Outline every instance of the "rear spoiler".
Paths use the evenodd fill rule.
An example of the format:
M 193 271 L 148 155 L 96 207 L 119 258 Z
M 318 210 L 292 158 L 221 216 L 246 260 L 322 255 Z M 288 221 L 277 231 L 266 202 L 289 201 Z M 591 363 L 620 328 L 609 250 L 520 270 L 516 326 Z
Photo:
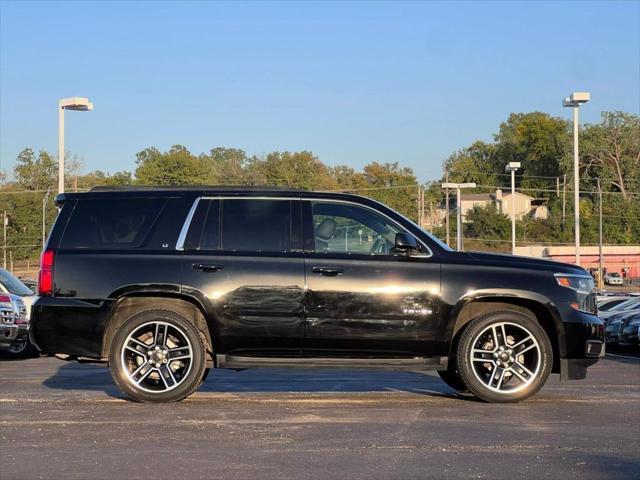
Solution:
M 62 193 L 57 195 L 56 195 L 54 203 L 57 208 L 62 208 L 63 205 L 67 197 L 66 194 Z

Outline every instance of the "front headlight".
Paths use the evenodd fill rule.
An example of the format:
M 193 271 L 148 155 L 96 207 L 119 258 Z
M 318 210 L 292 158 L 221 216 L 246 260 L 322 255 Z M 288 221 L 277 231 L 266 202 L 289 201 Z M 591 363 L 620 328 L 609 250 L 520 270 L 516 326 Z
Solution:
M 574 291 L 576 296 L 576 303 L 571 303 L 571 307 L 577 310 L 595 315 L 597 312 L 595 289 L 595 285 L 592 277 L 584 275 L 562 274 L 555 274 L 556 281 L 560 286 L 568 288 Z

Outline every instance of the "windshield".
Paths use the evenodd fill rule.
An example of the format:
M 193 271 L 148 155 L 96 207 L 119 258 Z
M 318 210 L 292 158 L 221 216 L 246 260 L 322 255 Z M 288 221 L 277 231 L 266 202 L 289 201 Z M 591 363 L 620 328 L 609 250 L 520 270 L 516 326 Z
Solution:
M 609 276 L 614 277 L 620 277 L 620 274 L 617 272 L 613 272 L 609 274 Z
M 23 296 L 27 296 L 34 295 L 34 292 L 26 286 L 16 277 L 6 270 L 0 268 L 0 282 L 8 292 L 16 295 Z
M 609 311 L 621 311 L 633 309 L 638 306 L 640 306 L 640 299 L 636 298 L 632 298 L 632 299 L 627 300 L 611 308 Z

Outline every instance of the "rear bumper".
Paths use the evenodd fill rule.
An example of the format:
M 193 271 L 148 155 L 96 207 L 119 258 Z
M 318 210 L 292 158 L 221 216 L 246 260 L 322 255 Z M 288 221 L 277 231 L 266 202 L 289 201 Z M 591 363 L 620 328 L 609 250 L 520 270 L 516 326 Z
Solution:
M 40 297 L 34 304 L 32 308 L 29 336 L 31 342 L 42 352 L 50 354 L 62 354 L 100 358 L 102 354 L 102 345 L 105 322 L 112 303 L 108 302 L 100 302 L 92 303 L 73 299 L 50 297 Z

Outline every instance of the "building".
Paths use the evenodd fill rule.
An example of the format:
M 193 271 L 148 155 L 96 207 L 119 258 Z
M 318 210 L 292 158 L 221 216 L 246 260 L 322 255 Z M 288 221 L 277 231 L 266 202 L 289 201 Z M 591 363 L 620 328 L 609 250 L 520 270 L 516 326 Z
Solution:
M 606 271 L 611 272 L 615 271 L 622 274 L 623 269 L 627 269 L 630 278 L 635 279 L 640 278 L 640 245 L 603 245 L 603 266 Z M 517 255 L 535 257 L 567 263 L 575 263 L 575 246 L 561 245 L 529 245 L 527 246 L 517 246 L 515 253 Z M 580 248 L 581 260 L 581 266 L 589 270 L 598 268 L 599 264 L 599 250 L 598 246 L 583 246 Z
M 489 205 L 493 205 L 500 212 L 508 216 L 511 221 L 512 215 L 512 202 L 515 202 L 515 216 L 516 220 L 520 220 L 526 216 L 531 216 L 536 219 L 548 219 L 548 209 L 545 199 L 537 199 L 516 191 L 514 196 L 511 192 L 505 193 L 499 188 L 493 193 L 471 194 L 465 194 L 461 195 L 461 209 L 463 221 L 466 221 L 466 214 L 476 206 L 480 206 L 485 207 Z

